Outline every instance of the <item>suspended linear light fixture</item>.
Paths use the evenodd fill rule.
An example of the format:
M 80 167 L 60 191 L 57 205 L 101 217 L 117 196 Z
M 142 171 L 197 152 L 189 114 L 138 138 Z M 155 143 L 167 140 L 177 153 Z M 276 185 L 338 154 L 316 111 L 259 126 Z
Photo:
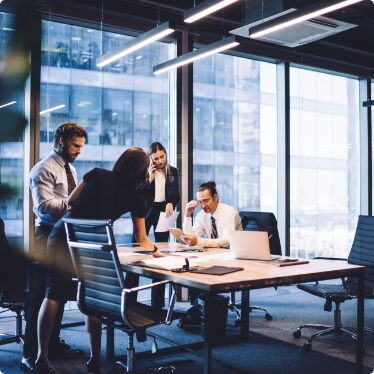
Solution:
M 159 74 L 164 72 L 190 63 L 197 60 L 223 51 L 234 47 L 240 44 L 237 36 L 231 36 L 226 38 L 202 48 L 193 51 L 180 56 L 174 59 L 165 62 L 160 64 L 153 67 L 153 74 Z
M 311 5 L 298 10 L 268 21 L 249 29 L 249 38 L 257 38 L 270 33 L 283 29 L 302 22 L 322 15 L 348 6 L 359 2 L 364 0 L 347 0 L 336 3 L 336 0 L 332 1 L 330 0 Z
M 184 22 L 188 23 L 192 23 L 231 4 L 240 0 L 208 0 L 184 12 Z
M 149 44 L 170 34 L 175 31 L 175 28 L 170 25 L 169 21 L 168 21 L 145 33 L 135 38 L 124 46 L 115 50 L 109 52 L 101 56 L 96 59 L 96 67 L 102 67 L 118 59 L 139 49 Z

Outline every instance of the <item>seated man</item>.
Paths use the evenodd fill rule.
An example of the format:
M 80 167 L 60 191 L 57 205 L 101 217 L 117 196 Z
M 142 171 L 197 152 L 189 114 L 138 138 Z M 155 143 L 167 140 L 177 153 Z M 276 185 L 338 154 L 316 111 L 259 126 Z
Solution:
M 236 209 L 228 205 L 219 202 L 219 196 L 217 191 L 215 182 L 211 181 L 200 185 L 196 193 L 197 201 L 192 200 L 186 204 L 186 210 L 183 225 L 183 230 L 185 234 L 182 238 L 188 246 L 220 247 L 229 248 L 228 233 L 230 231 L 242 230 L 242 226 L 240 217 Z M 192 226 L 192 214 L 199 204 L 202 209 L 196 216 Z M 201 237 L 205 234 L 206 238 Z
M 219 196 L 217 191 L 215 182 L 211 181 L 199 185 L 196 195 L 197 201 L 193 200 L 186 204 L 186 210 L 183 225 L 183 231 L 185 234 L 181 237 L 184 242 L 190 246 L 218 247 L 229 248 L 228 233 L 230 231 L 242 230 L 242 226 L 240 217 L 236 209 L 226 204 L 219 202 Z M 191 303 L 195 306 L 187 310 L 187 317 L 188 321 L 183 322 L 190 324 L 200 323 L 197 297 L 201 293 L 197 290 L 189 289 Z M 199 204 L 202 209 L 196 216 L 192 226 L 192 214 Z

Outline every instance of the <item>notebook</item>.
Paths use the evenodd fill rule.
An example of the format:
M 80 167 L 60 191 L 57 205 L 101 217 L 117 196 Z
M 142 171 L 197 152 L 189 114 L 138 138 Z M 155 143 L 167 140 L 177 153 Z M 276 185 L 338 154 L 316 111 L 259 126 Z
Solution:
M 238 259 L 243 259 L 258 260 L 269 261 L 280 257 L 281 256 L 271 255 L 270 250 L 268 235 L 267 231 L 231 231 L 228 233 L 228 237 L 230 244 L 230 250 L 234 257 Z

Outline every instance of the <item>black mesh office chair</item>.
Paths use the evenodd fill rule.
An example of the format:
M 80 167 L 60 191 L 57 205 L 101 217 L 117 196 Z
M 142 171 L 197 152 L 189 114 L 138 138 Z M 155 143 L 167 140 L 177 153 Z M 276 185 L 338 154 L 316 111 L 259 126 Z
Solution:
M 138 292 L 167 284 L 174 284 L 168 280 L 129 289 L 125 287 L 125 277 L 120 265 L 112 228 L 111 220 L 90 220 L 66 218 L 64 220 L 68 243 L 73 262 L 78 278 L 78 291 L 77 300 L 79 308 L 83 314 L 95 316 L 102 320 L 104 324 L 124 331 L 128 334 L 127 355 L 127 364 L 118 361 L 114 364 L 126 369 L 126 372 L 133 373 L 135 356 L 133 341 L 134 334 L 143 334 L 147 328 L 164 323 L 170 324 L 176 294 L 174 288 L 170 298 L 168 310 L 157 309 L 139 302 L 133 297 Z M 166 369 L 172 373 L 176 372 L 174 367 L 170 366 L 150 368 L 149 371 L 154 372 Z
M 0 334 L 0 345 L 11 343 L 23 343 L 22 331 L 23 317 L 23 313 L 25 308 L 25 304 L 31 295 L 27 287 L 27 263 L 26 259 L 22 257 L 19 250 L 11 247 L 5 235 L 5 229 L 4 222 L 0 217 L 0 307 L 4 309 L 0 312 L 3 313 L 10 311 L 15 313 L 15 330 L 14 334 Z
M 312 284 L 298 284 L 297 287 L 302 290 L 314 295 L 325 299 L 324 311 L 332 311 L 332 303 L 335 303 L 334 318 L 333 325 L 311 324 L 305 324 L 300 326 L 292 335 L 296 338 L 301 338 L 301 328 L 311 328 L 320 330 L 311 335 L 303 347 L 306 352 L 310 351 L 312 347 L 312 341 L 318 337 L 333 334 L 345 335 L 357 340 L 357 335 L 351 331 L 351 328 L 343 328 L 341 321 L 341 315 L 340 304 L 346 301 L 357 297 L 357 280 L 354 276 L 346 279 L 342 279 L 342 284 L 322 284 L 318 283 Z M 371 296 L 374 292 L 374 217 L 360 215 L 359 218 L 354 239 L 348 259 L 348 263 L 353 264 L 366 266 L 365 275 L 365 296 Z M 321 257 L 317 257 L 316 259 L 342 260 L 347 261 L 346 259 L 341 259 Z M 374 329 L 368 328 L 364 328 L 365 331 L 374 332 Z
M 282 255 L 279 235 L 277 227 L 277 221 L 273 213 L 267 212 L 263 212 L 241 211 L 239 214 L 241 218 L 243 229 L 245 231 L 268 231 L 270 250 L 271 254 L 276 255 Z M 240 314 L 239 310 L 241 306 L 240 302 L 237 303 L 235 299 L 235 292 L 232 292 L 229 307 L 230 311 L 235 311 L 237 316 L 236 325 L 240 325 Z M 268 320 L 272 320 L 272 317 L 266 308 L 259 306 L 249 305 L 249 311 L 256 310 L 261 310 L 265 312 L 265 318 Z

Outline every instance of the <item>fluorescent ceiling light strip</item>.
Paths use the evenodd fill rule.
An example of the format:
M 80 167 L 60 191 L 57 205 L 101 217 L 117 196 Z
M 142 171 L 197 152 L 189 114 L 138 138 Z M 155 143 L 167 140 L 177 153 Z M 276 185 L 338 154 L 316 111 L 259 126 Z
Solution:
M 139 49 L 157 40 L 170 34 L 175 31 L 175 28 L 170 26 L 168 21 L 159 26 L 135 38 L 124 46 L 107 53 L 107 54 L 101 56 L 96 59 L 96 67 L 102 67 L 118 59 Z
M 208 0 L 184 12 L 184 22 L 188 23 L 192 23 L 231 4 L 240 0 L 219 0 L 221 1 L 213 0 Z
M 0 108 L 3 108 L 7 106 L 12 105 L 16 103 L 17 103 L 17 101 L 13 101 L 2 105 L 0 105 Z
M 54 107 L 41 111 L 40 114 L 41 115 L 57 110 L 62 108 L 66 106 L 67 105 L 60 105 L 55 107 Z
M 308 13 L 298 17 L 293 18 L 290 20 L 281 23 L 274 26 L 272 26 L 249 35 L 251 39 L 252 38 L 256 38 L 282 29 L 293 25 L 324 14 L 340 9 L 359 2 L 364 0 L 346 0 L 339 3 L 334 4 Z M 300 12 L 304 11 L 301 8 Z M 292 14 L 295 16 L 295 13 Z M 263 24 L 266 25 L 266 22 Z
M 236 36 L 232 36 L 214 43 L 206 47 L 201 48 L 185 54 L 173 59 L 160 64 L 153 67 L 153 74 L 159 74 L 164 72 L 190 63 L 197 60 L 208 56 L 217 53 L 221 52 L 227 49 L 232 48 L 240 44 Z

